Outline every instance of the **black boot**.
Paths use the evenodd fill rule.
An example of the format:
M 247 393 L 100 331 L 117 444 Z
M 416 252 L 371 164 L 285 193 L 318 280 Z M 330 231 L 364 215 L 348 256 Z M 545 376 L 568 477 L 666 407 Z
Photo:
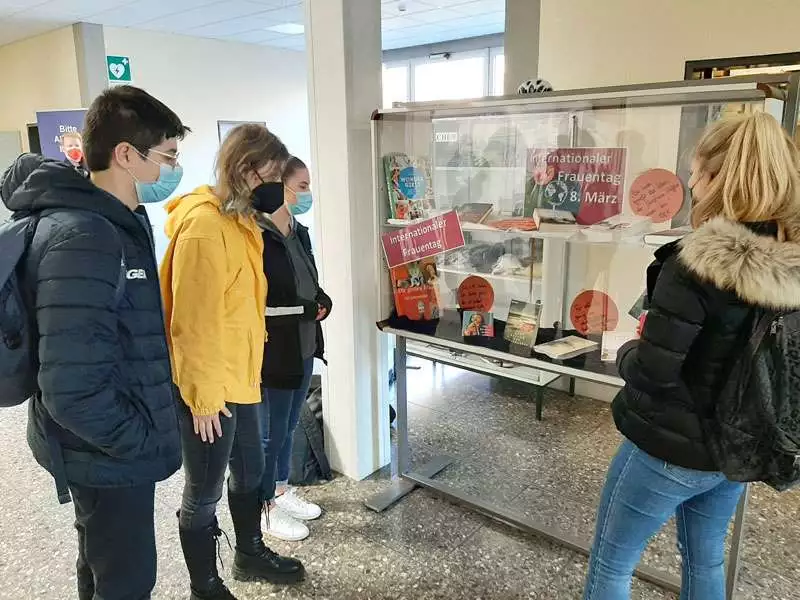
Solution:
M 236 540 L 236 547 L 233 576 L 237 581 L 253 581 L 262 580 L 276 584 L 286 584 L 297 583 L 305 579 L 305 569 L 299 560 L 280 556 L 264 545 L 261 529 L 261 516 L 262 504 L 259 497 L 259 490 L 245 494 L 228 493 L 229 506 L 234 525 Z
M 236 600 L 235 596 L 229 591 L 218 574 L 217 567 L 218 540 L 222 533 L 215 519 L 211 526 L 198 530 L 179 530 L 181 544 L 186 564 L 190 575 L 191 589 L 190 600 Z

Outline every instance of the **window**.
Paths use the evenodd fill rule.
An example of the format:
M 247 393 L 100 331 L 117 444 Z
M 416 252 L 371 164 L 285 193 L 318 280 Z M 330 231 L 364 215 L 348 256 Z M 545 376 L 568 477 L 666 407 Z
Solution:
M 383 108 L 390 108 L 396 102 L 409 102 L 409 64 L 400 64 L 388 65 L 384 64 L 382 76 L 383 98 Z
M 411 53 L 410 58 L 400 57 L 384 64 L 382 76 L 383 86 L 383 106 L 388 109 L 396 102 L 413 102 L 443 100 L 457 100 L 482 97 L 489 95 L 502 95 L 504 91 L 504 51 L 502 47 L 492 47 L 445 54 L 415 56 Z
M 493 48 L 491 51 L 491 95 L 498 96 L 504 95 L 504 84 L 505 58 L 503 48 Z
M 414 66 L 414 79 L 415 101 L 446 100 L 452 100 L 482 97 L 486 95 L 486 75 L 487 61 L 485 56 L 474 56 L 462 58 L 436 59 Z

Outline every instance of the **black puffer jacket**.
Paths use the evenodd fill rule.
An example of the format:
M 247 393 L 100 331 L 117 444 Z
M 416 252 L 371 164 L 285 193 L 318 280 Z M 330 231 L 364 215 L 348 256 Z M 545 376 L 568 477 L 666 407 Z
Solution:
M 749 335 L 755 307 L 800 309 L 800 244 L 776 241 L 777 228 L 771 224 L 741 224 L 716 218 L 681 241 L 659 249 L 648 273 L 648 291 L 650 307 L 641 340 L 624 345 L 618 356 L 619 371 L 626 384 L 613 403 L 614 418 L 620 432 L 648 454 L 682 467 L 708 471 L 718 470 L 704 442 L 700 416 L 709 416 L 735 356 L 742 351 Z
M 298 298 L 293 267 L 282 234 L 268 224 L 261 222 L 264 245 L 263 260 L 264 268 L 268 283 L 267 306 L 271 308 L 305 306 L 304 315 L 270 316 L 266 318 L 267 335 L 262 366 L 262 386 L 280 389 L 299 389 L 304 376 L 299 327 L 300 320 L 315 321 L 319 306 L 326 308 L 326 319 L 332 310 L 332 300 L 317 283 L 317 293 L 314 302 L 305 304 Z M 296 233 L 312 265 L 316 268 L 308 229 L 296 220 L 294 224 Z M 316 322 L 316 349 L 314 357 L 324 361 L 324 339 L 320 322 Z
M 68 165 L 24 154 L 7 172 L 2 183 L 3 199 L 9 209 L 17 213 L 39 212 L 41 216 L 24 269 L 23 284 L 35 296 L 37 326 L 39 330 L 40 394 L 29 403 L 28 441 L 37 461 L 57 477 L 81 485 L 102 487 L 131 486 L 162 480 L 174 473 L 181 465 L 181 449 L 155 258 L 147 223 L 106 192 L 102 191 Z M 122 280 L 124 284 L 121 296 L 117 293 Z

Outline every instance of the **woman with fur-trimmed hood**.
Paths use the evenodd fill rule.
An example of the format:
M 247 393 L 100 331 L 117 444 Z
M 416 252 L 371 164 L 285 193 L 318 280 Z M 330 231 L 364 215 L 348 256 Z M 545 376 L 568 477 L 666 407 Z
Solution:
M 600 503 L 584 600 L 621 600 L 629 598 L 632 574 L 650 537 L 675 514 L 683 566 L 681 599 L 723 600 L 724 596 L 724 545 L 727 527 L 745 486 L 727 480 L 714 462 L 704 440 L 700 417 L 713 412 L 713 403 L 727 377 L 727 370 L 744 348 L 756 308 L 800 310 L 800 160 L 796 146 L 771 115 L 757 113 L 716 122 L 705 133 L 695 153 L 689 185 L 693 197 L 692 222 L 695 231 L 681 241 L 659 248 L 647 275 L 650 307 L 640 339 L 623 346 L 618 355 L 618 368 L 626 384 L 613 403 L 614 421 L 625 439 L 610 466 Z

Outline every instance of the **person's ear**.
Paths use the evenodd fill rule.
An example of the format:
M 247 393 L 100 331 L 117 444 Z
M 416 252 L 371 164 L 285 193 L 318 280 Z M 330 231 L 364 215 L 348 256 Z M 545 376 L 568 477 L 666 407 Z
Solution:
M 114 148 L 112 156 L 114 162 L 115 162 L 124 169 L 128 170 L 142 159 L 142 158 L 132 145 L 126 142 L 122 142 Z

